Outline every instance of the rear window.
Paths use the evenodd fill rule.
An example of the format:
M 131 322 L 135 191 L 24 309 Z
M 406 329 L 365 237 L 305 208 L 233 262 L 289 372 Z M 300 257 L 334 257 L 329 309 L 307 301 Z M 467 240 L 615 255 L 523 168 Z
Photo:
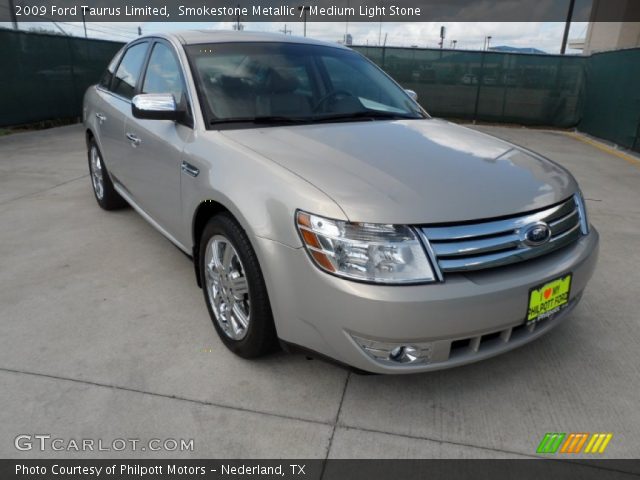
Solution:
M 121 48 L 114 56 L 100 80 L 99 85 L 107 89 L 110 89 L 112 79 L 119 60 L 124 49 L 125 48 Z

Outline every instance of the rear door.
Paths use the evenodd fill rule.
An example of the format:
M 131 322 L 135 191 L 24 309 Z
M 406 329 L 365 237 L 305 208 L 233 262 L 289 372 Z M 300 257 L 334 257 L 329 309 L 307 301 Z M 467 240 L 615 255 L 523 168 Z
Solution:
M 114 143 L 120 140 L 120 134 L 116 134 L 119 122 L 119 128 L 122 132 L 124 128 L 124 118 L 122 115 L 118 116 L 111 105 L 112 97 L 110 91 L 111 85 L 115 72 L 123 53 L 122 48 L 114 57 L 110 63 L 95 89 L 96 95 L 94 104 L 89 106 L 88 114 L 95 118 L 89 119 L 94 128 L 94 133 L 102 154 L 103 160 L 107 164 L 107 168 L 111 171 L 112 165 L 111 160 L 115 155 L 115 148 Z
M 193 125 L 190 114 L 183 123 L 168 120 L 151 120 L 134 118 L 129 110 L 125 123 L 125 136 L 129 138 L 128 160 L 128 182 L 138 205 L 174 238 L 180 238 L 181 214 L 180 180 L 183 151 L 186 143 L 193 140 Z M 174 47 L 165 40 L 158 39 L 153 42 L 145 72 L 141 77 L 139 93 L 155 93 L 172 94 L 177 104 L 191 112 L 191 108 L 186 88 L 184 73 Z

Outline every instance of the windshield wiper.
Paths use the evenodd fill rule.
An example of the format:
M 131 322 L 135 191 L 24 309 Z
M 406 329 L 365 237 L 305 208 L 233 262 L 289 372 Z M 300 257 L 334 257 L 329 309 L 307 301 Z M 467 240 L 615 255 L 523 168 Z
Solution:
M 402 119 L 422 119 L 427 118 L 421 115 L 416 116 L 407 114 L 397 113 L 385 111 L 371 110 L 365 110 L 354 112 L 337 114 L 333 115 L 317 117 L 312 120 L 314 122 L 327 122 L 357 119 L 370 120 L 387 119 L 391 120 Z
M 223 119 L 214 119 L 210 121 L 211 125 L 221 124 L 240 123 L 267 124 L 291 124 L 306 123 L 312 120 L 310 117 L 298 117 L 276 116 L 259 116 L 257 117 L 243 117 Z
M 385 111 L 369 110 L 313 117 L 264 116 L 252 117 L 241 117 L 222 119 L 211 119 L 210 125 L 243 123 L 258 124 L 294 124 L 317 123 L 339 121 L 345 121 L 357 119 L 367 120 L 386 119 L 422 119 L 427 117 L 420 115 L 416 116 Z

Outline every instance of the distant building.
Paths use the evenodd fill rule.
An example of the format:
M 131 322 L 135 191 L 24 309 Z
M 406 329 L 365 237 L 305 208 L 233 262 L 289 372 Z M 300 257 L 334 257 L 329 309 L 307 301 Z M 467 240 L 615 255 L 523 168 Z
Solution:
M 594 52 L 636 47 L 640 46 L 640 22 L 622 21 L 614 22 L 602 21 L 602 19 L 619 18 L 631 18 L 635 19 L 640 18 L 640 2 L 636 0 L 617 0 L 613 2 L 606 0 L 593 0 L 591 15 L 585 39 L 572 40 L 569 44 L 569 48 L 582 49 L 584 54 L 589 54 Z
M 353 43 L 353 38 L 351 34 L 350 33 L 346 33 L 344 37 L 344 44 L 348 46 L 351 46 Z
M 539 54 L 546 54 L 547 52 L 534 48 L 527 47 L 521 48 L 522 47 L 502 46 L 497 46 L 491 47 L 488 50 L 493 51 L 511 53 L 518 53 Z

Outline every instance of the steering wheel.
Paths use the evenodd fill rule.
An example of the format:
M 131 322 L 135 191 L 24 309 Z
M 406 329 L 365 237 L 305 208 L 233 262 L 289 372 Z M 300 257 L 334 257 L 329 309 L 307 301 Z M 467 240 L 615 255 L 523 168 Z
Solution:
M 355 95 L 345 90 L 333 90 L 322 97 L 316 104 L 312 109 L 313 113 L 315 113 L 319 111 L 321 107 L 323 107 L 326 102 L 331 99 L 339 96 L 357 98 Z

